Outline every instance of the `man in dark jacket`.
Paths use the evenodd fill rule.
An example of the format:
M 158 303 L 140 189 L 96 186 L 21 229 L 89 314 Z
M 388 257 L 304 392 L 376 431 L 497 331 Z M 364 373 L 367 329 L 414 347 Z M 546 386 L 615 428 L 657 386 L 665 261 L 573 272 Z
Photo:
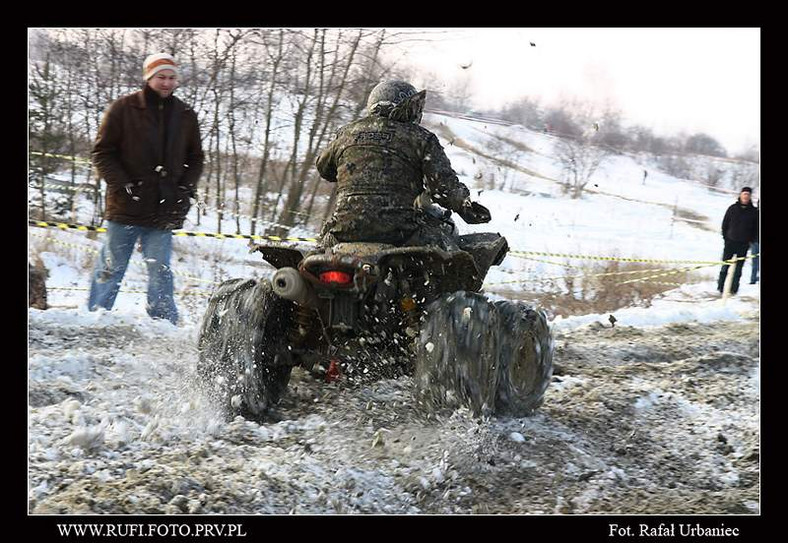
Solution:
M 758 231 L 756 228 L 756 235 L 755 240 L 751 241 L 750 245 L 750 249 L 752 258 L 751 271 L 751 275 L 750 284 L 754 284 L 758 282 L 759 272 L 759 240 Z M 759 205 L 755 205 L 755 201 L 753 204 L 757 210 L 759 207 Z
M 441 242 L 440 229 L 425 211 L 431 201 L 456 212 L 468 223 L 481 223 L 490 221 L 489 210 L 469 200 L 469 189 L 460 182 L 436 136 L 419 125 L 427 91 L 417 92 L 413 86 L 403 81 L 386 81 L 377 85 L 371 92 L 367 102 L 368 115 L 339 129 L 335 138 L 317 159 L 316 165 L 321 177 L 337 184 L 337 199 L 334 214 L 323 226 L 321 243 L 328 247 L 340 242 L 369 241 L 399 245 L 419 245 L 434 241 Z
M 172 94 L 178 85 L 178 66 L 171 55 L 162 53 L 149 56 L 143 63 L 144 89 L 116 100 L 106 112 L 92 151 L 93 162 L 99 175 L 107 184 L 105 215 L 107 230 L 106 239 L 93 273 L 88 304 L 90 310 L 112 308 L 135 244 L 139 240 L 147 266 L 149 278 L 146 310 L 151 317 L 167 319 L 175 325 L 178 316 L 173 297 L 173 280 L 170 264 L 173 229 L 181 228 L 191 204 L 202 169 L 204 158 L 196 113 Z
M 753 205 L 751 199 L 752 188 L 744 186 L 737 201 L 727 209 L 722 224 L 722 233 L 724 240 L 724 247 L 723 260 L 727 261 L 735 256 L 742 258 L 746 256 L 751 242 L 758 240 L 758 210 Z M 737 294 L 744 261 L 740 259 L 735 265 L 731 289 L 732 294 Z M 729 265 L 723 265 L 719 275 L 718 284 L 718 291 L 723 293 L 725 281 Z

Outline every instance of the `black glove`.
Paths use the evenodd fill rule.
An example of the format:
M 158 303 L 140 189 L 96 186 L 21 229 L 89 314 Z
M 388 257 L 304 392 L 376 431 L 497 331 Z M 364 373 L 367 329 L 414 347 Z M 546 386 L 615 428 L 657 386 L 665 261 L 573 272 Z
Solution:
M 469 224 L 475 224 L 486 223 L 491 220 L 491 215 L 489 210 L 485 207 L 478 203 L 466 200 L 462 207 L 457 212 L 464 221 Z

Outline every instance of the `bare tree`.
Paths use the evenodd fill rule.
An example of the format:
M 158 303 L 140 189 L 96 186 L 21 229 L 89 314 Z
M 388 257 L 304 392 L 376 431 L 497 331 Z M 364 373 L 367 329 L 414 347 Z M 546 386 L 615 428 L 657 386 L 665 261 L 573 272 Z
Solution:
M 544 113 L 541 106 L 537 100 L 527 97 L 523 97 L 503 107 L 499 113 L 501 117 L 515 123 L 534 129 L 541 129 L 544 125 Z
M 57 169 L 52 156 L 60 150 L 64 137 L 60 127 L 61 120 L 60 113 L 56 99 L 60 90 L 57 84 L 57 76 L 50 61 L 50 56 L 48 52 L 43 63 L 33 63 L 29 91 L 33 106 L 30 111 L 31 145 L 41 153 L 33 156 L 31 172 L 38 177 L 40 201 L 40 220 L 47 220 L 47 194 L 46 189 L 47 177 Z
M 297 175 L 299 142 L 301 137 L 304 119 L 311 96 L 314 73 L 314 54 L 318 41 L 319 29 L 314 29 L 312 37 L 304 37 L 308 44 L 303 46 L 298 39 L 300 34 L 296 35 L 296 47 L 304 56 L 304 64 L 305 72 L 302 79 L 296 73 L 294 91 L 299 98 L 295 99 L 295 105 L 293 139 L 290 157 L 287 167 L 287 176 L 282 179 L 276 201 L 272 208 L 271 221 L 275 220 L 278 207 L 284 193 L 285 179 L 290 178 L 288 197 L 288 204 L 285 205 L 285 209 L 281 214 L 279 222 L 289 226 L 293 224 L 293 214 L 294 208 L 290 206 L 289 202 L 299 200 L 303 189 L 299 184 Z
M 721 144 L 715 139 L 707 134 L 701 133 L 696 133 L 689 137 L 684 144 L 684 153 L 698 154 L 719 157 L 727 157 L 727 152 Z
M 209 83 L 209 89 L 213 96 L 212 124 L 210 128 L 209 142 L 215 144 L 212 151 L 209 145 L 209 164 L 205 187 L 206 194 L 209 194 L 211 175 L 215 170 L 216 176 L 215 203 L 218 210 L 217 219 L 217 232 L 221 233 L 225 204 L 224 192 L 225 188 L 222 166 L 222 154 L 221 149 L 222 137 L 222 123 L 228 115 L 227 110 L 222 114 L 222 106 L 229 89 L 235 84 L 224 72 L 228 64 L 228 60 L 238 43 L 243 37 L 243 33 L 216 29 L 213 37 L 212 48 L 210 52 L 211 64 L 211 77 Z
M 229 87 L 228 129 L 232 150 L 232 159 L 234 186 L 235 202 L 236 234 L 240 234 L 240 197 L 239 192 L 240 186 L 239 163 L 236 126 L 236 87 L 234 83 L 237 61 L 237 52 L 234 48 L 230 56 L 230 69 L 229 76 L 232 83 Z
M 80 33 L 80 46 L 82 53 L 81 61 L 88 77 L 83 78 L 85 85 L 81 94 L 84 113 L 84 137 L 89 141 L 94 141 L 100 124 L 103 112 L 108 103 L 102 97 L 102 86 L 107 84 L 101 81 L 101 72 L 98 55 L 89 55 L 96 47 L 97 33 L 95 29 L 82 29 Z M 93 215 L 91 219 L 91 225 L 101 224 L 103 214 L 101 210 L 102 203 L 100 179 L 97 175 L 93 187 Z
M 758 145 L 753 143 L 750 143 L 744 147 L 741 151 L 735 154 L 735 159 L 757 164 L 760 160 L 760 153 Z
M 367 99 L 373 88 L 380 82 L 390 76 L 392 67 L 383 64 L 380 53 L 388 38 L 387 29 L 376 32 L 376 39 L 367 47 L 360 51 L 359 56 L 367 60 L 359 74 L 348 88 L 348 97 L 356 104 L 351 113 L 350 120 L 355 120 L 360 118 L 366 107 Z M 333 211 L 337 196 L 337 184 L 331 183 L 329 198 L 323 211 L 321 222 L 325 222 Z M 310 200 L 310 204 L 307 211 L 307 218 L 312 217 L 314 200 Z M 315 183 L 320 183 L 321 179 L 317 179 Z
M 89 151 L 107 107 L 122 94 L 141 88 L 140 60 L 153 52 L 168 52 L 180 59 L 183 76 L 190 79 L 183 98 L 198 112 L 207 157 L 203 188 L 207 203 L 218 208 L 217 227 L 220 233 L 227 204 L 240 216 L 245 175 L 251 162 L 255 162 L 254 196 L 250 206 L 253 217 L 261 216 L 267 193 L 280 193 L 264 213 L 289 226 L 310 219 L 324 185 L 313 175 L 315 158 L 335 127 L 360 116 L 370 89 L 392 71 L 379 54 L 391 42 L 423 39 L 422 35 L 379 30 L 267 29 L 244 31 L 221 29 L 161 29 L 83 28 L 40 31 L 42 38 L 31 46 L 31 55 L 37 55 L 39 67 L 49 54 L 50 73 L 59 73 L 52 83 L 63 88 L 51 95 L 47 111 L 62 117 L 56 130 L 54 124 L 31 125 L 31 138 L 52 138 L 58 133 L 65 139 L 57 147 L 74 156 Z M 96 224 L 102 215 L 101 185 L 96 177 L 93 186 L 94 215 L 91 223 Z M 279 108 L 285 97 L 293 101 L 289 122 L 284 121 Z M 288 128 L 293 137 L 285 142 L 277 130 Z M 71 162 L 71 187 L 75 185 L 79 173 Z M 278 166 L 280 153 L 287 160 L 284 171 Z M 52 170 L 60 165 L 37 161 Z M 73 198 L 69 205 L 73 215 L 77 208 Z M 198 209 L 198 224 L 204 212 Z M 88 183 L 95 172 L 88 171 Z M 41 179 L 40 168 L 34 171 Z
M 301 197 L 308 173 L 312 168 L 319 149 L 328 135 L 330 128 L 335 121 L 340 101 L 343 96 L 355 55 L 362 38 L 363 34 L 360 30 L 351 43 L 350 50 L 346 55 L 344 67 L 338 81 L 334 81 L 340 55 L 341 32 L 338 38 L 331 72 L 327 84 L 323 79 L 321 69 L 321 75 L 318 94 L 318 104 L 308 143 L 305 159 L 302 164 L 297 187 L 300 189 L 293 198 L 289 198 L 285 209 L 289 211 L 288 215 L 294 218 L 296 212 L 300 209 Z M 313 188 L 308 209 L 305 216 L 308 220 L 320 180 L 316 176 L 313 180 Z M 333 84 L 333 100 L 328 110 L 324 113 L 324 106 L 327 101 L 328 90 L 325 86 Z M 325 35 L 324 33 L 321 49 L 321 63 L 324 63 L 325 55 L 324 43 Z
M 717 165 L 710 162 L 706 170 L 706 184 L 712 187 L 717 187 L 720 183 L 724 176 L 725 171 Z
M 609 150 L 605 147 L 599 146 L 595 140 L 595 134 L 585 134 L 579 137 L 561 137 L 556 146 L 556 156 L 562 168 L 562 182 L 565 190 L 573 200 L 579 198 L 591 178 L 610 154 Z
M 215 202 L 218 209 L 217 220 L 217 232 L 221 233 L 221 225 L 223 217 L 224 204 L 222 194 L 222 184 L 220 123 L 221 119 L 220 115 L 222 91 L 219 74 L 223 65 L 219 52 L 220 31 L 217 29 L 215 34 L 213 54 L 213 73 L 211 91 L 213 94 L 213 124 L 211 128 L 211 138 L 215 145 L 215 149 L 209 151 L 210 161 L 209 174 L 206 180 L 206 193 L 209 192 L 210 175 L 215 168 L 216 173 L 216 185 Z
M 599 144 L 605 146 L 614 153 L 621 153 L 627 147 L 628 139 L 627 133 L 623 126 L 623 116 L 620 110 L 608 104 L 596 122 L 595 126 L 598 131 Z
M 754 187 L 757 190 L 759 186 L 759 167 L 757 163 L 746 161 L 748 162 L 740 162 L 732 165 L 731 174 L 730 188 L 737 189 L 746 186 Z
M 267 176 L 273 143 L 271 139 L 272 133 L 273 110 L 277 103 L 274 98 L 277 87 L 277 79 L 280 74 L 280 67 L 287 54 L 284 45 L 284 30 L 280 29 L 277 34 L 276 46 L 269 42 L 269 37 L 267 33 L 259 33 L 264 49 L 269 61 L 270 69 L 270 76 L 262 81 L 263 85 L 267 85 L 267 93 L 260 92 L 261 96 L 265 95 L 265 126 L 262 145 L 262 156 L 260 160 L 258 177 L 251 215 L 256 218 L 259 214 L 262 199 L 268 188 L 268 181 Z M 251 234 L 255 235 L 256 221 L 252 221 Z
M 387 29 L 376 32 L 376 37 L 372 43 L 364 47 L 358 53 L 360 57 L 367 60 L 360 69 L 348 89 L 348 98 L 356 104 L 352 111 L 351 120 L 355 120 L 360 117 L 366 106 L 367 99 L 373 88 L 390 74 L 391 67 L 382 63 L 380 54 L 387 37 Z
M 544 116 L 545 130 L 553 134 L 563 137 L 580 137 L 583 132 L 583 127 L 581 127 L 576 119 L 576 115 L 571 112 L 564 104 L 560 106 L 552 107 L 547 109 Z
M 325 78 L 326 60 L 326 31 L 323 29 L 321 37 L 319 81 L 317 95 L 317 104 L 310 134 L 307 153 L 301 169 L 299 186 L 303 189 L 306 179 L 306 174 L 309 170 L 320 141 L 315 142 L 317 130 L 323 121 L 323 114 L 327 97 L 327 85 L 330 85 L 335 77 L 340 48 L 338 43 L 335 49 L 335 56 L 331 66 L 331 70 L 327 83 Z M 319 185 L 319 178 L 313 180 L 313 185 L 308 204 L 304 217 L 304 224 L 308 222 Z M 289 198 L 286 206 L 294 222 L 296 218 L 295 214 L 300 205 L 300 193 L 297 200 Z M 323 123 L 323 132 L 319 139 L 321 141 L 329 122 Z M 341 40 L 341 31 L 337 41 Z

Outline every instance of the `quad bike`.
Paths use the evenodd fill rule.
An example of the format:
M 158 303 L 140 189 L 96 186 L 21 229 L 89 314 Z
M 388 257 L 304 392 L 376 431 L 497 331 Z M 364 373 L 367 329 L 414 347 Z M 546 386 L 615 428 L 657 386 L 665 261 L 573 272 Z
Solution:
M 552 375 L 553 338 L 544 313 L 525 304 L 506 301 L 490 301 L 479 292 L 489 267 L 500 264 L 508 251 L 507 240 L 498 234 L 478 233 L 454 237 L 458 250 L 445 250 L 436 246 L 398 246 L 375 243 L 342 243 L 306 254 L 295 248 L 272 244 L 251 245 L 277 270 L 270 280 L 236 279 L 223 282 L 211 296 L 200 331 L 198 370 L 208 391 L 230 417 L 262 418 L 279 400 L 287 386 L 293 368 L 297 365 L 327 381 L 368 379 L 413 374 L 416 401 L 426 409 L 465 406 L 478 415 L 502 414 L 516 416 L 528 414 L 539 406 Z M 454 223 L 444 214 L 441 222 L 454 233 Z

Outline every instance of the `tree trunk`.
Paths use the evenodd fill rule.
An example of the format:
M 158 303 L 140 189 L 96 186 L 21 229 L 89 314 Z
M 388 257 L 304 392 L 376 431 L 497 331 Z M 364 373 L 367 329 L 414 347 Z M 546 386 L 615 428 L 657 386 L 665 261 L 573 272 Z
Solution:
M 363 82 L 363 88 L 364 90 L 360 100 L 358 102 L 353 114 L 353 121 L 359 118 L 366 107 L 366 98 L 374 87 L 378 82 L 374 76 L 376 66 L 379 53 L 386 36 L 386 30 L 384 29 L 380 32 L 380 36 L 375 45 L 371 55 L 367 70 L 365 72 L 365 78 Z
M 285 224 L 293 224 L 296 214 L 299 209 L 307 175 L 312 167 L 318 149 L 322 144 L 335 117 L 340 100 L 343 94 L 351 67 L 362 36 L 362 31 L 359 32 L 348 54 L 342 75 L 335 92 L 332 104 L 325 116 L 322 115 L 322 106 L 316 116 L 305 159 L 302 165 L 297 184 L 291 186 L 291 190 L 296 189 L 288 195 L 287 211 L 284 220 Z M 321 87 L 319 90 L 318 103 L 325 102 L 323 83 L 321 78 Z M 335 69 L 339 56 L 339 44 L 338 42 L 334 64 Z M 321 126 L 319 138 L 315 139 L 314 135 L 319 126 Z M 332 67 L 332 81 L 334 72 Z M 309 219 L 308 213 L 305 220 Z M 315 187 L 313 194 L 317 191 Z
M 235 98 L 235 73 L 237 56 L 234 50 L 231 57 L 229 87 L 229 109 L 228 113 L 229 121 L 229 135 L 232 148 L 234 189 L 235 201 L 236 234 L 240 234 L 240 198 L 239 194 L 240 180 L 238 165 L 238 158 L 237 141 L 235 119 L 235 109 L 236 105 Z
M 273 109 L 273 99 L 275 88 L 276 78 L 278 74 L 280 64 L 283 58 L 283 42 L 284 30 L 280 29 L 277 53 L 276 57 L 272 61 L 272 69 L 271 78 L 266 101 L 266 122 L 263 146 L 263 155 L 261 161 L 256 191 L 251 216 L 256 219 L 259 215 L 261 202 L 264 194 L 267 192 L 268 183 L 266 177 L 270 155 L 270 147 L 271 125 Z M 251 234 L 254 235 L 257 223 L 254 219 L 251 225 Z
M 66 99 L 67 133 L 69 144 L 69 153 L 72 157 L 71 164 L 69 194 L 67 202 L 70 213 L 70 219 L 72 223 L 77 223 L 76 210 L 76 203 L 78 199 L 76 191 L 76 161 L 72 158 L 76 158 L 76 137 L 73 120 L 74 111 L 73 110 L 73 73 L 71 66 L 67 66 L 68 74 L 66 85 Z
M 296 137 L 293 154 L 291 161 L 292 167 L 291 181 L 283 212 L 280 217 L 279 222 L 289 226 L 296 224 L 300 201 L 305 188 L 306 172 L 309 167 L 313 152 L 312 148 L 317 130 L 317 126 L 321 119 L 325 92 L 324 86 L 325 82 L 324 76 L 325 60 L 325 30 L 323 30 L 320 40 L 320 66 L 318 70 L 319 79 L 317 87 L 316 105 L 314 118 L 309 133 L 309 138 L 304 160 L 298 173 L 296 175 L 297 161 L 297 149 L 298 137 Z M 318 33 L 316 29 L 307 63 L 307 69 L 306 90 L 297 115 L 297 123 L 299 133 L 309 95 L 312 53 L 317 40 Z
M 287 170 L 289 171 L 290 185 L 288 193 L 288 202 L 293 199 L 300 198 L 300 191 L 303 189 L 298 187 L 297 164 L 299 141 L 301 135 L 303 120 L 306 110 L 306 105 L 309 99 L 309 94 L 311 89 L 312 75 L 312 61 L 315 47 L 317 40 L 318 31 L 316 28 L 306 58 L 306 71 L 304 85 L 304 89 L 301 91 L 302 97 L 298 103 L 298 107 L 294 119 L 294 125 L 293 146 L 290 159 L 287 166 Z M 294 225 L 293 214 L 288 212 L 293 208 L 286 203 L 285 207 L 279 218 L 279 223 L 289 226 Z M 277 209 L 283 194 L 285 176 L 283 176 L 283 184 L 273 208 L 272 221 L 275 220 Z M 299 91 L 298 86 L 296 80 L 296 91 Z
M 215 147 L 214 154 L 216 162 L 216 201 L 215 203 L 218 211 L 217 216 L 217 233 L 221 233 L 221 228 L 224 212 L 224 201 L 222 195 L 222 172 L 221 163 L 222 161 L 220 143 L 220 130 L 217 129 L 215 140 Z M 219 119 L 218 111 L 219 109 L 219 103 L 217 98 L 214 120 L 218 127 Z

